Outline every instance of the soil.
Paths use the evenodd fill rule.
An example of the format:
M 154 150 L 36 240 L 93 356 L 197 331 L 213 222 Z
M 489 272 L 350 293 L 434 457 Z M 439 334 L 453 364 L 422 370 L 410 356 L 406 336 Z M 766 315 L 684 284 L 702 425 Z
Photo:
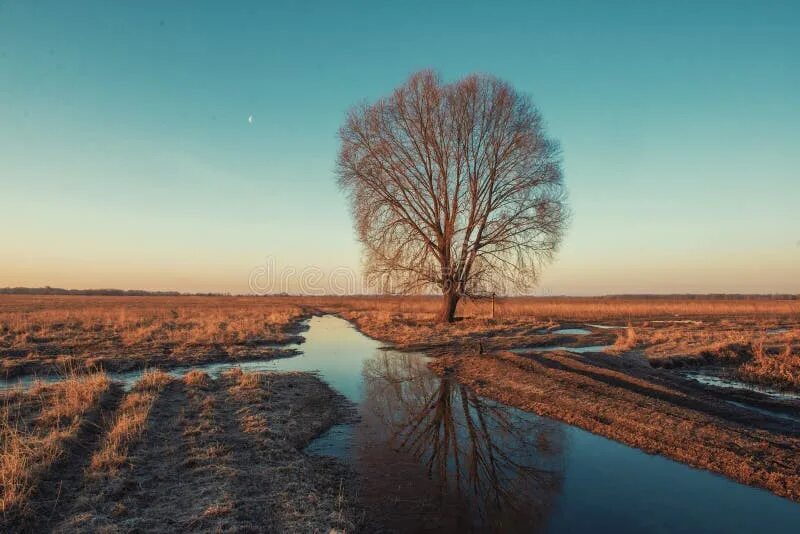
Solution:
M 322 532 L 357 529 L 358 514 L 348 491 L 351 474 L 336 461 L 304 454 L 304 445 L 331 426 L 352 417 L 352 407 L 312 373 L 231 373 L 216 380 L 206 379 L 196 385 L 175 379 L 165 386 L 153 404 L 138 443 L 130 451 L 128 461 L 122 469 L 108 472 L 92 472 L 87 462 L 113 417 L 105 417 L 105 429 L 87 436 L 74 448 L 83 454 L 71 454 L 61 469 L 51 473 L 47 479 L 48 496 L 61 487 L 61 500 L 39 500 L 37 506 L 51 507 L 51 513 L 37 515 L 38 520 L 24 526 L 30 532 L 164 532 L 189 531 L 284 532 L 289 531 Z

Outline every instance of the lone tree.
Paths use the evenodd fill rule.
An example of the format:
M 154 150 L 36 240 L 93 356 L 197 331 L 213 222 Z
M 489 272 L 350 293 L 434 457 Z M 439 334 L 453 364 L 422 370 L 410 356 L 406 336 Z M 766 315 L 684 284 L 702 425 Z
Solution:
M 439 320 L 452 323 L 461 296 L 479 296 L 490 291 L 503 291 L 509 284 L 519 290 L 532 287 L 543 262 L 551 258 L 560 243 L 568 217 L 557 143 L 544 134 L 541 116 L 528 97 L 517 92 L 508 84 L 491 76 L 473 75 L 447 85 L 432 71 L 420 71 L 390 95 L 374 103 L 353 107 L 340 131 L 341 147 L 338 163 L 339 183 L 350 199 L 357 235 L 365 250 L 366 273 L 371 282 L 404 294 L 438 288 L 444 296 Z

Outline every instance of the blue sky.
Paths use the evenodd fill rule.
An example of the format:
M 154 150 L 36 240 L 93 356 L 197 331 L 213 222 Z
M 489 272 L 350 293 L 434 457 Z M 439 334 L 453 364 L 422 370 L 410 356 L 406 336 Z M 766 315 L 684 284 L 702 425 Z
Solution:
M 499 2 L 463 3 L 235 2 L 44 2 L 0 1 L 0 285 L 110 287 L 246 292 L 251 271 L 271 256 L 280 266 L 358 269 L 360 258 L 344 196 L 337 191 L 334 174 L 338 128 L 351 104 L 384 96 L 416 70 L 433 67 L 448 81 L 475 71 L 495 74 L 532 96 L 547 121 L 549 133 L 561 141 L 573 219 L 558 259 L 543 274 L 538 294 L 598 294 L 628 292 L 800 292 L 800 31 L 800 5 L 796 2 Z

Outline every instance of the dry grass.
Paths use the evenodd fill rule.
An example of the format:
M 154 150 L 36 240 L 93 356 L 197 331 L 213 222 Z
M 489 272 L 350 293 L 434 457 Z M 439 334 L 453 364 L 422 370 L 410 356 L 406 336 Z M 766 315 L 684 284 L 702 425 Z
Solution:
M 131 392 L 126 395 L 118 410 L 114 421 L 101 446 L 92 456 L 90 463 L 90 472 L 94 475 L 111 475 L 128 462 L 130 449 L 139 439 L 145 427 L 152 406 L 161 390 L 174 379 L 162 371 L 147 371 L 137 383 Z
M 66 333 L 100 333 L 112 336 L 126 346 L 147 342 L 160 341 L 179 344 L 237 343 L 260 337 L 280 337 L 282 328 L 303 312 L 299 306 L 283 298 L 214 297 L 45 297 L 0 295 L 0 329 L 7 344 L 11 346 L 24 346 L 32 341 L 57 339 Z
M 224 377 L 237 381 L 245 374 L 240 367 L 232 367 L 222 373 Z
M 0 413 L 0 488 L 0 511 L 5 519 L 26 513 L 26 504 L 42 476 L 64 455 L 68 441 L 76 435 L 87 413 L 97 407 L 102 394 L 108 390 L 111 382 L 104 373 L 85 376 L 73 375 L 58 383 L 52 384 L 37 383 L 25 391 L 20 390 L 2 393 Z
M 90 297 L 22 296 L 2 295 L 0 299 L 0 356 L 5 356 L 1 362 L 0 372 L 9 375 L 27 374 L 42 368 L 49 372 L 71 366 L 81 368 L 102 367 L 108 370 L 123 370 L 133 362 L 147 363 L 168 357 L 177 361 L 203 353 L 236 352 L 236 348 L 255 344 L 280 343 L 297 340 L 289 329 L 303 317 L 304 309 L 297 303 L 285 298 L 205 297 Z
M 715 323 L 659 325 L 646 323 L 638 328 L 639 345 L 645 347 L 645 353 L 653 365 L 661 367 L 671 367 L 691 365 L 726 365 L 735 367 L 739 376 L 744 380 L 784 389 L 800 390 L 800 328 L 794 328 L 780 334 L 772 334 L 768 328 L 769 321 L 740 322 L 724 319 Z
M 754 298 L 731 299 L 707 297 L 689 298 L 667 298 L 625 297 L 615 298 L 593 297 L 511 297 L 496 299 L 494 319 L 500 320 L 571 321 L 582 321 L 662 319 L 706 317 L 750 317 L 771 318 L 789 316 L 797 317 L 800 313 L 800 300 L 786 300 Z M 381 315 L 385 318 L 393 316 L 415 316 L 420 322 L 434 319 L 441 304 L 439 297 L 320 297 L 304 299 L 300 302 L 315 306 Z M 469 319 L 491 319 L 491 301 L 487 299 L 475 300 L 465 299 L 458 304 L 457 316 Z
M 262 374 L 258 373 L 244 373 L 239 376 L 237 387 L 243 389 L 252 389 L 261 387 L 262 379 Z
M 207 387 L 209 384 L 210 378 L 208 374 L 202 371 L 197 370 L 193 370 L 184 375 L 183 380 L 186 385 L 191 387 L 202 388 Z
M 240 400 L 252 403 L 261 403 L 268 400 L 271 395 L 271 386 L 266 374 L 258 372 L 243 372 L 240 368 L 236 367 L 224 373 L 223 377 L 228 381 L 230 394 Z
M 136 391 L 148 393 L 158 393 L 169 383 L 173 380 L 173 377 L 163 371 L 152 369 L 144 372 L 141 378 L 135 385 L 133 389 Z
M 336 497 L 344 471 L 333 462 L 319 461 L 301 450 L 308 440 L 343 419 L 346 409 L 345 402 L 318 378 L 308 374 L 274 374 L 268 380 L 235 371 L 215 380 L 197 372 L 188 381 L 152 375 L 139 382 L 122 403 L 105 439 L 104 449 L 111 451 L 102 463 L 90 468 L 71 502 L 63 504 L 53 532 L 263 532 L 329 532 L 334 529 L 353 531 L 356 515 L 351 503 Z M 270 403 L 262 402 L 274 382 L 276 395 Z M 206 383 L 201 389 L 192 385 L 198 383 Z M 155 401 L 148 397 L 157 392 Z
M 758 338 L 752 345 L 752 358 L 741 366 L 738 371 L 741 377 L 746 380 L 780 388 L 800 390 L 800 328 L 787 333 L 778 339 L 771 341 L 765 336 Z
M 637 336 L 636 331 L 633 326 L 629 324 L 627 328 L 625 329 L 624 334 L 619 334 L 613 346 L 612 350 L 615 352 L 623 352 L 631 350 L 635 348 L 637 344 Z

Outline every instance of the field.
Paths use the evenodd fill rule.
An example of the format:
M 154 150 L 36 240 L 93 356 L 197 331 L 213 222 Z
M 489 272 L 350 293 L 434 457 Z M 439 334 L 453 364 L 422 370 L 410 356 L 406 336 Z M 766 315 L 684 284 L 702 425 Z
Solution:
M 465 301 L 458 307 L 459 320 L 450 325 L 435 322 L 440 301 L 429 297 L 66 297 L 0 296 L 0 353 L 5 376 L 64 374 L 65 381 L 8 390 L 2 394 L 2 519 L 7 529 L 47 530 L 156 531 L 192 530 L 355 531 L 363 528 L 358 492 L 346 467 L 332 459 L 304 453 L 303 446 L 331 426 L 352 417 L 352 406 L 315 375 L 302 373 L 244 373 L 237 369 L 214 379 L 196 370 L 179 379 L 156 370 L 207 362 L 278 358 L 294 354 L 289 345 L 302 342 L 303 320 L 315 314 L 339 314 L 364 333 L 402 350 L 423 351 L 434 357 L 433 371 L 456 379 L 480 395 L 577 426 L 646 451 L 706 469 L 800 502 L 800 300 L 693 298 L 520 298 L 491 301 Z M 686 372 L 701 372 L 771 388 L 773 394 L 688 380 Z M 128 392 L 104 373 L 150 368 Z M 599 351 L 579 353 L 569 349 L 599 345 Z
M 187 297 L 56 297 L 0 296 L 0 355 L 2 362 L 1 374 L 7 377 L 34 374 L 48 374 L 101 369 L 108 371 L 122 371 L 148 366 L 166 367 L 212 361 L 277 356 L 288 353 L 276 345 L 300 341 L 295 328 L 303 316 L 303 308 L 285 299 L 267 299 Z
M 348 404 L 313 375 L 232 372 L 214 380 L 204 373 L 192 372 L 179 381 L 160 371 L 149 372 L 126 394 L 114 388 L 103 374 L 76 377 L 55 385 L 38 385 L 26 392 L 14 391 L 3 394 L 2 452 L 3 526 L 12 530 L 69 532 L 80 531 L 261 531 L 264 524 L 277 531 L 320 531 L 352 529 L 354 516 L 342 486 L 348 475 L 334 462 L 299 452 L 309 440 L 334 423 L 350 416 Z

